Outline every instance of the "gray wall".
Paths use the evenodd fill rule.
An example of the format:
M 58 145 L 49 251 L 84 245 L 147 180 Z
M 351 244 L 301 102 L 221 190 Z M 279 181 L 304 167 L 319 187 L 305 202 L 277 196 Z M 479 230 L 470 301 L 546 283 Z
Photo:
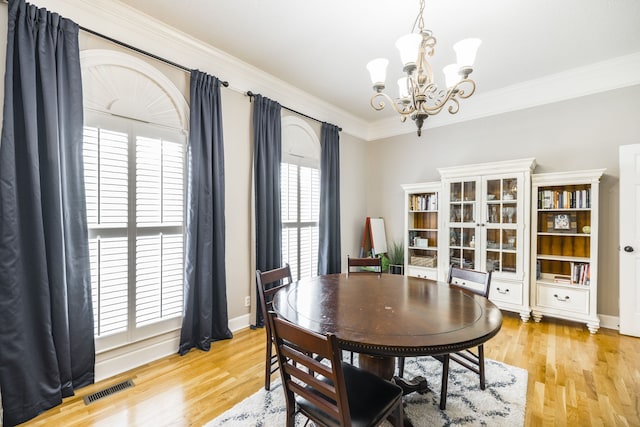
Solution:
M 384 171 L 379 174 L 369 174 L 369 183 L 368 214 L 385 217 L 387 239 L 401 240 L 403 236 L 403 194 L 400 184 L 440 180 L 436 169 L 440 167 L 534 157 L 538 165 L 534 173 L 565 171 L 598 168 L 606 168 L 605 176 L 601 182 L 599 254 L 599 278 L 598 313 L 613 316 L 619 315 L 618 256 L 619 215 L 619 180 L 618 149 L 620 145 L 640 143 L 640 85 L 571 100 L 447 126 L 423 130 L 423 136 L 419 139 L 415 133 L 376 141 L 370 144 L 368 161 L 370 170 Z

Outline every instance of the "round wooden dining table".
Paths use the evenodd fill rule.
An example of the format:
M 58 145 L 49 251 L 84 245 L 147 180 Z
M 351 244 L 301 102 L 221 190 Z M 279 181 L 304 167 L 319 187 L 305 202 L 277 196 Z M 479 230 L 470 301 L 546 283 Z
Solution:
M 395 358 L 399 356 L 439 355 L 455 352 L 482 344 L 498 333 L 502 324 L 502 315 L 499 309 L 486 298 L 453 288 L 446 283 L 400 275 L 352 274 L 333 274 L 302 279 L 277 292 L 273 301 L 274 310 L 278 316 L 309 330 L 322 334 L 331 333 L 335 334 L 342 349 L 359 353 L 360 366 L 388 379 L 392 378 L 395 368 Z M 410 391 L 421 390 L 416 384 L 415 389 Z

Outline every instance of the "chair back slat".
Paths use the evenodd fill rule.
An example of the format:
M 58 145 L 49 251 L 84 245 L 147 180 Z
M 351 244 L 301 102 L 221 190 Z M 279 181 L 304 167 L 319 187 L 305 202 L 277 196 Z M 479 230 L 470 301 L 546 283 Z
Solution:
M 295 407 L 295 394 L 309 401 L 336 420 L 339 425 L 350 425 L 350 415 L 341 361 L 341 351 L 338 346 L 337 338 L 332 333 L 325 336 L 314 333 L 280 318 L 272 311 L 271 316 L 275 342 L 278 352 L 278 359 L 285 388 L 288 407 Z M 318 361 L 319 357 L 326 360 L 322 367 Z M 322 377 L 315 376 L 314 373 L 321 373 Z
M 452 265 L 449 272 L 448 282 L 450 286 L 459 288 L 463 290 L 471 292 L 481 296 L 488 297 L 490 289 L 491 276 L 491 272 L 484 272 L 457 267 Z
M 294 349 L 295 345 L 291 342 L 290 345 L 291 346 L 283 348 L 283 356 L 287 357 L 293 361 L 295 367 L 295 364 L 300 364 L 309 367 L 312 371 L 320 374 L 324 376 L 328 376 L 331 375 L 331 369 L 317 360 L 321 357 L 318 353 L 314 353 L 318 356 L 310 359 L 309 361 L 308 355 L 298 349 Z

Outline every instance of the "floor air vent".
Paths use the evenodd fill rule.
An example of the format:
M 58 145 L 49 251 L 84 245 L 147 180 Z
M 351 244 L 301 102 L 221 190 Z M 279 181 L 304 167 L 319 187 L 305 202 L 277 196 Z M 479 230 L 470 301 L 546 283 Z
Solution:
M 109 396 L 134 386 L 133 380 L 129 379 L 114 385 L 102 390 L 91 394 L 84 397 L 85 405 L 88 405 L 98 400 Z

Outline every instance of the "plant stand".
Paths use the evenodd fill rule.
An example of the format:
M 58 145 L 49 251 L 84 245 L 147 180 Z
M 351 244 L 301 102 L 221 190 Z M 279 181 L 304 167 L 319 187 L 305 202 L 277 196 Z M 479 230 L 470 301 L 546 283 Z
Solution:
M 392 274 L 403 275 L 404 273 L 404 265 L 390 264 L 389 267 L 389 273 Z

